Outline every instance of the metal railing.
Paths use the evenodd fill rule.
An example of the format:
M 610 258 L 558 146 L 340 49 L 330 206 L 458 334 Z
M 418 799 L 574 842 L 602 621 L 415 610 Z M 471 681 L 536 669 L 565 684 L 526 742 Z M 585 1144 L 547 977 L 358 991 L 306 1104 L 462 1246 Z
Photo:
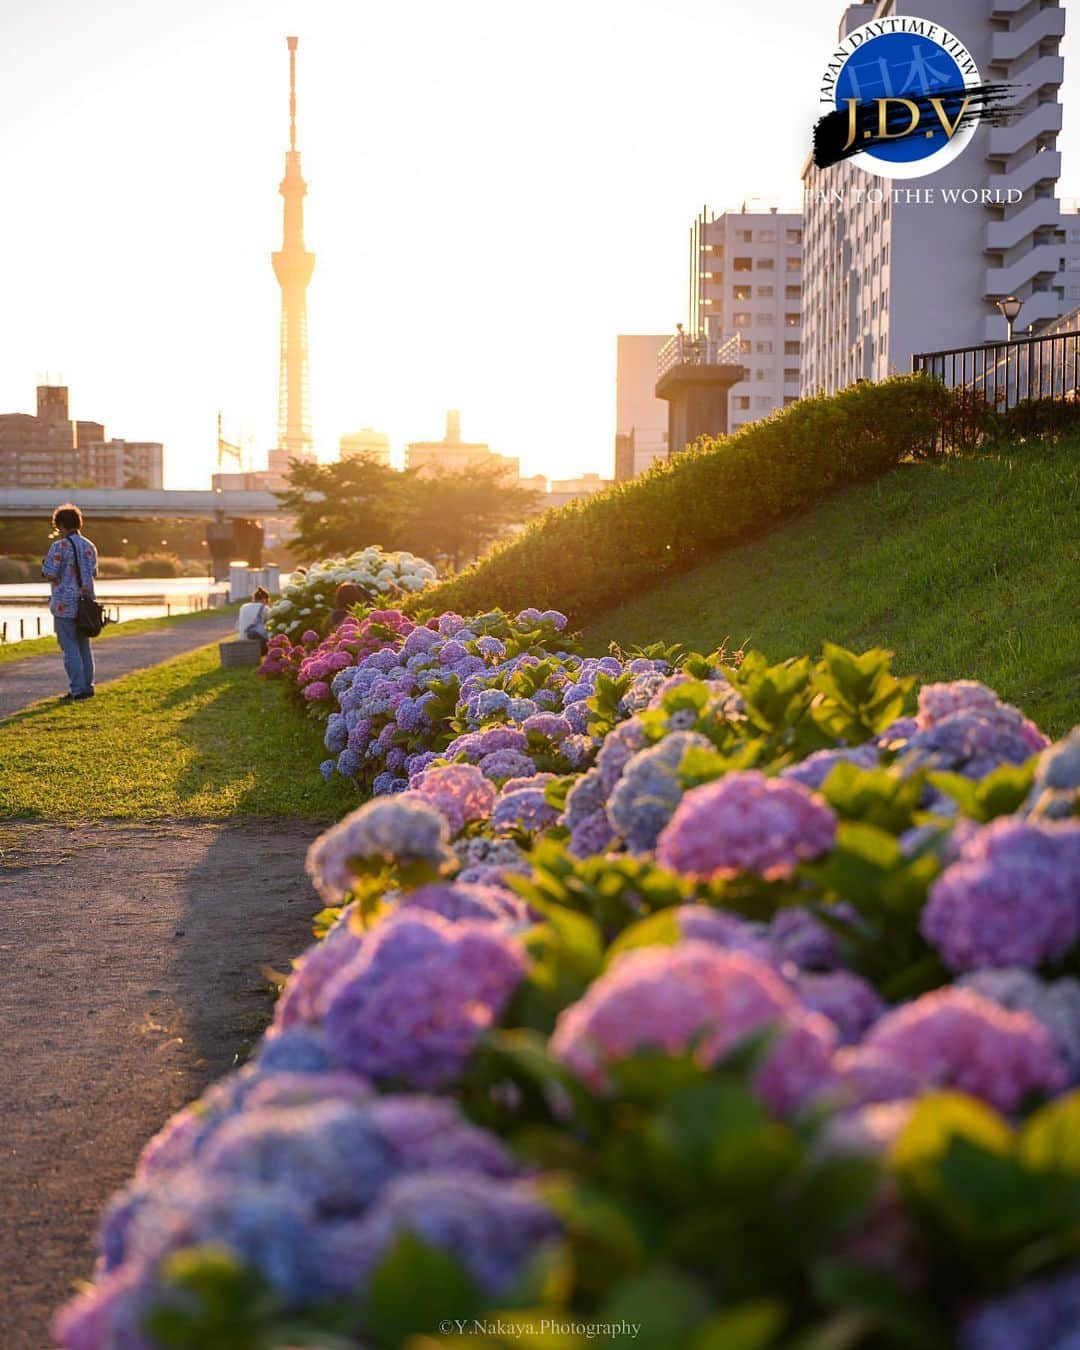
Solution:
M 741 365 L 742 343 L 741 333 L 719 339 L 700 334 L 696 337 L 680 332 L 667 341 L 659 351 L 657 361 L 657 376 L 658 380 L 677 366 Z
M 996 411 L 1006 411 L 1028 400 L 1075 400 L 1080 389 L 1080 333 L 1072 332 L 917 355 L 913 356 L 913 371 L 927 373 L 953 388 L 980 395 Z

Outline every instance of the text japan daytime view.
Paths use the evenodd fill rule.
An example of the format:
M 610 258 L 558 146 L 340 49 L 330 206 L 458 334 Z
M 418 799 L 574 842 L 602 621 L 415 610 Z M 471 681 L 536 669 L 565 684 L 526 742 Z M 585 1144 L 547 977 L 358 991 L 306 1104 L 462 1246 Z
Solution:
M 0 1028 L 2 1350 L 1078 1350 L 1080 1330 L 1080 38 L 1062 0 L 810 0 L 387 4 L 288 0 L 9 0 L 0 19 L 0 247 L 7 258 L 0 354 Z

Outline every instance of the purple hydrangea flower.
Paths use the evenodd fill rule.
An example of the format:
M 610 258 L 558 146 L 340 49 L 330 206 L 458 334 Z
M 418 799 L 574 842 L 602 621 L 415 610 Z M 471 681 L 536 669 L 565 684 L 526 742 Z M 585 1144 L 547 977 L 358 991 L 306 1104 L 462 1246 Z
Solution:
M 521 978 L 526 961 L 516 941 L 492 924 L 472 922 L 452 923 L 435 914 L 407 908 L 383 921 L 368 935 L 357 957 L 329 980 L 324 997 L 326 1042 L 336 1064 L 378 1082 L 402 1082 L 421 1088 L 441 1087 L 456 1078 L 480 1036 L 494 1024 Z
M 407 1176 L 389 1184 L 372 1212 L 356 1225 L 344 1225 L 327 1250 L 328 1262 L 349 1290 L 362 1289 L 400 1234 L 408 1232 L 457 1260 L 480 1289 L 491 1298 L 507 1291 L 523 1273 L 527 1262 L 539 1245 L 557 1236 L 558 1226 L 552 1213 L 541 1204 L 527 1183 L 512 1183 L 448 1169 Z
M 1047 1030 L 1029 1013 L 1009 1011 L 967 989 L 947 987 L 923 996 L 886 1014 L 870 1029 L 863 1044 L 883 1052 L 914 1075 L 924 1089 L 950 1086 L 978 1097 L 1006 1113 L 1016 1110 L 1030 1093 L 1058 1093 L 1066 1082 L 1063 1065 Z
M 745 952 L 770 965 L 776 965 L 776 960 L 762 925 L 752 923 L 734 914 L 704 905 L 683 905 L 674 911 L 681 935 L 688 940 L 709 942 L 728 950 Z
M 579 819 L 572 828 L 568 849 L 573 856 L 583 859 L 608 852 L 616 841 L 616 835 L 612 828 L 606 811 L 602 808 L 589 815 Z
M 966 1317 L 960 1329 L 959 1350 L 1075 1350 L 1080 1340 L 1080 1266 L 1075 1265 L 1065 1270 L 1024 1284 L 1010 1293 L 984 1303 Z
M 834 970 L 841 962 L 834 931 L 812 913 L 800 907 L 786 907 L 777 911 L 769 925 L 769 939 L 778 959 L 792 962 L 803 970 Z M 848 923 L 858 918 L 853 908 L 845 903 L 839 903 L 830 907 L 830 914 Z
M 532 920 L 528 907 L 520 898 L 500 886 L 478 885 L 456 881 L 452 883 L 433 883 L 402 895 L 397 902 L 399 911 L 419 909 L 438 914 L 449 921 L 473 920 L 515 925 L 527 924 Z
M 875 745 L 869 743 L 856 747 L 844 747 L 817 751 L 798 763 L 789 766 L 781 771 L 780 777 L 796 781 L 813 790 L 819 790 L 837 763 L 844 762 L 852 764 L 857 768 L 870 770 L 879 764 L 879 754 Z
M 500 781 L 515 777 L 528 777 L 531 772 L 535 773 L 535 766 L 530 758 L 520 751 L 508 749 L 499 749 L 486 754 L 479 761 L 479 770 L 490 779 Z
M 592 984 L 584 997 L 561 1013 L 550 1043 L 551 1051 L 598 1091 L 606 1089 L 606 1067 L 644 1049 L 676 1054 L 693 1049 L 704 1063 L 714 1063 L 753 1034 L 773 1027 L 778 1037 L 755 1081 L 765 1101 L 777 1112 L 790 1112 L 832 1085 L 831 1057 L 837 1034 L 827 1019 L 801 1008 L 788 986 L 772 968 L 745 953 L 726 951 L 704 942 L 687 941 L 673 947 L 651 947 L 626 953 Z
M 733 771 L 716 781 L 690 791 L 684 797 L 657 842 L 657 862 L 684 875 L 705 879 L 733 875 L 741 871 L 754 872 L 768 879 L 787 877 L 798 862 L 819 856 L 833 845 L 837 821 L 832 809 L 801 785 L 787 780 L 769 779 L 758 771 Z
M 640 751 L 628 760 L 608 800 L 607 813 L 613 828 L 625 840 L 630 852 L 643 853 L 654 849 L 661 833 L 671 820 L 685 793 L 677 772 L 684 756 L 690 748 L 711 749 L 711 744 L 705 737 L 695 732 L 682 731 L 671 734 L 654 746 Z
M 841 1044 L 853 1044 L 859 1042 L 869 1027 L 884 1013 L 886 1005 L 871 985 L 853 973 L 841 970 L 821 973 L 800 973 L 793 979 L 794 986 L 801 1000 L 808 1008 L 825 1016 L 836 1026 Z
M 425 862 L 441 869 L 453 859 L 447 845 L 447 827 L 443 816 L 420 798 L 407 794 L 391 798 L 381 797 L 367 803 L 317 838 L 308 851 L 307 870 L 320 894 L 329 904 L 337 903 L 347 895 L 355 882 L 349 861 L 380 859 L 396 863 Z
M 939 952 L 952 970 L 966 971 L 988 966 L 1021 966 L 1033 968 L 1046 961 L 1061 961 L 1080 936 L 1080 824 L 1069 822 L 1033 822 L 1006 816 L 970 836 L 960 849 L 960 857 L 933 882 L 921 922 L 923 935 Z
M 322 1017 L 321 999 L 327 983 L 338 971 L 351 962 L 360 951 L 364 937 L 351 923 L 353 906 L 349 906 L 321 941 L 308 948 L 297 964 L 275 1005 L 273 1027 L 281 1031 L 303 1024 L 316 1024 Z
M 530 833 L 538 833 L 555 824 L 559 818 L 559 811 L 547 803 L 542 786 L 538 788 L 522 788 L 509 793 L 503 792 L 496 803 L 492 816 L 492 827 L 496 830 L 518 829 Z
M 574 730 L 566 717 L 550 712 L 538 712 L 527 717 L 522 724 L 522 729 L 527 735 L 531 733 L 555 742 L 561 741 Z

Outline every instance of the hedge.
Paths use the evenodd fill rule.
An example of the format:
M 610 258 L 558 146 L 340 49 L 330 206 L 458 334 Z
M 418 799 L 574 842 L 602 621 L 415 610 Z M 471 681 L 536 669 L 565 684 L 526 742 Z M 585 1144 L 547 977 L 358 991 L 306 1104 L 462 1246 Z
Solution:
M 497 607 L 512 613 L 527 606 L 559 608 L 577 625 L 670 574 L 691 568 L 718 551 L 812 506 L 839 487 L 875 478 L 905 460 L 931 458 L 941 453 L 941 427 L 957 422 L 957 397 L 942 384 L 922 376 L 902 376 L 876 384 L 857 384 L 836 395 L 808 397 L 728 437 L 704 441 L 634 480 L 539 516 L 522 532 L 455 577 L 422 593 L 409 607 L 414 611 L 473 613 Z

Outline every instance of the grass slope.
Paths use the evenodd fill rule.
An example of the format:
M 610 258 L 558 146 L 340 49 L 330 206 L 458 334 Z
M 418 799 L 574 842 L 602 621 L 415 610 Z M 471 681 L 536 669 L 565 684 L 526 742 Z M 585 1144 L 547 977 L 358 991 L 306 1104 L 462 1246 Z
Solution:
M 106 626 L 98 637 L 94 639 L 95 643 L 119 637 L 124 637 L 158 629 L 182 626 L 188 622 L 205 618 L 209 615 L 229 609 L 238 610 L 239 604 L 215 609 L 206 609 L 153 618 L 126 620 Z M 36 656 L 56 653 L 58 644 L 55 635 L 51 632 L 46 636 L 15 642 L 0 643 L 0 665 Z
M 805 515 L 609 611 L 586 630 L 587 648 L 597 652 L 613 640 L 624 647 L 665 639 L 707 652 L 726 638 L 729 647 L 750 644 L 776 659 L 819 650 L 825 638 L 859 650 L 877 644 L 897 652 L 897 670 L 927 679 L 977 678 L 1022 708 L 1049 732 L 1060 734 L 1080 718 L 1080 440 L 1048 448 L 1031 446 L 1011 453 L 904 466 L 869 484 L 851 488 Z
M 251 668 L 221 669 L 215 644 L 103 686 L 94 699 L 81 704 L 39 704 L 0 723 L 0 818 L 149 820 L 154 818 L 299 817 L 321 822 L 339 819 L 358 799 L 342 778 L 323 783 L 316 767 L 325 756 L 320 729 L 286 705 L 284 685 L 256 677 Z

